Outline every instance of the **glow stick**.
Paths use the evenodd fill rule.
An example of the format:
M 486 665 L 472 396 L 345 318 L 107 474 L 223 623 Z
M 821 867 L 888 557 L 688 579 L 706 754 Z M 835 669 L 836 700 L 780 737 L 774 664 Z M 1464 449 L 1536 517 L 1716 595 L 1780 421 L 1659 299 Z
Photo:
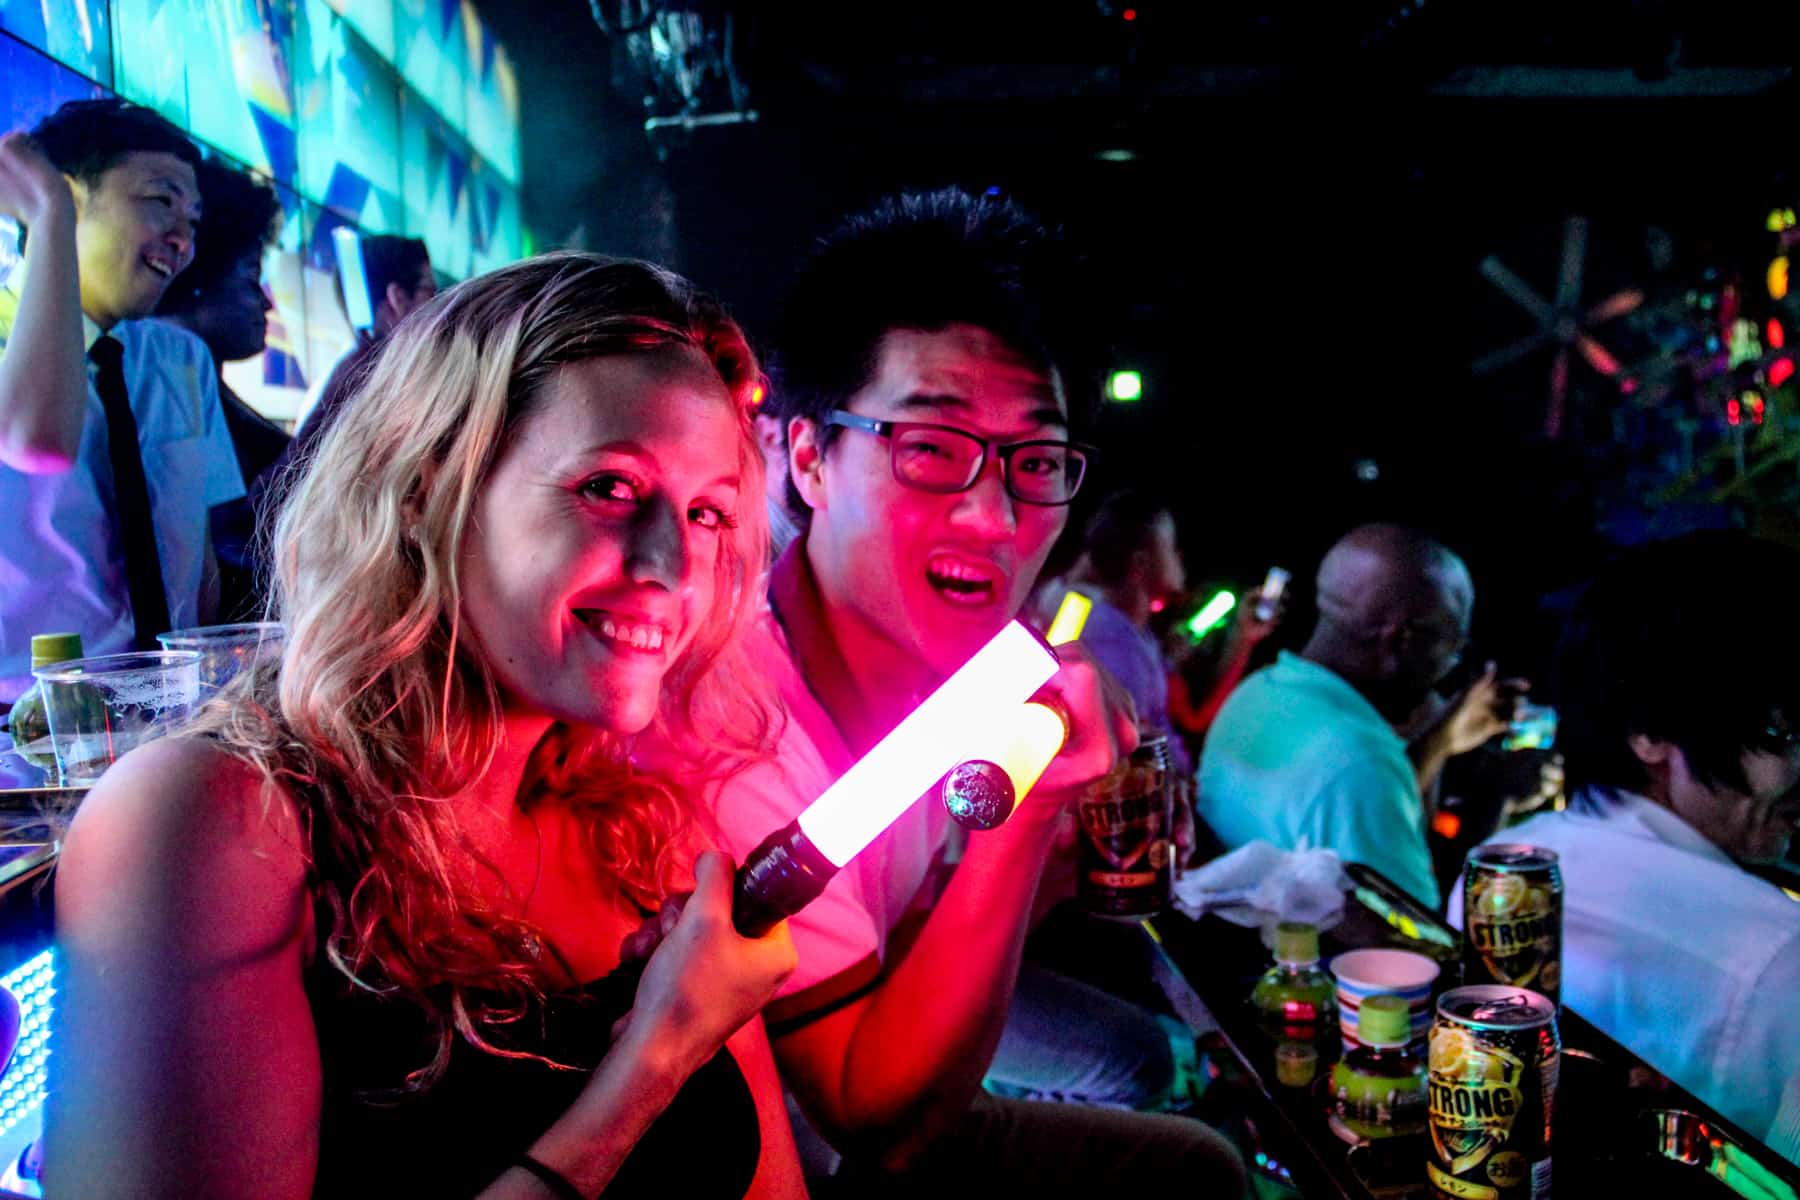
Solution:
M 993 760 L 1005 770 L 1013 784 L 1017 799 L 1023 799 L 1035 785 L 1067 740 L 1068 726 L 1062 714 L 1045 704 L 1028 702 L 1021 706 L 1012 723 L 1000 752 Z
M 995 717 L 1023 703 L 1057 672 L 1058 660 L 1039 638 L 1015 620 L 1003 629 L 798 817 L 799 828 L 826 859 L 842 868 L 953 766 L 968 759 L 989 757 L 982 750 L 993 742 Z
M 1079 640 L 1092 608 L 1091 600 L 1078 591 L 1070 590 L 1065 595 L 1045 636 L 1047 642 L 1053 647 Z
M 987 748 L 999 745 L 1021 777 L 1035 782 L 1054 750 L 1045 755 L 1038 744 L 1013 750 L 1024 716 L 1008 719 L 1060 667 L 1055 655 L 1035 634 L 1015 620 L 1003 629 L 793 821 L 773 833 L 748 854 L 735 879 L 733 910 L 734 927 L 747 936 L 759 936 L 818 896 L 832 876 L 957 764 L 988 757 Z M 1037 704 L 1058 722 L 1057 749 L 1063 735 L 1062 717 Z M 1041 730 L 1041 717 L 1030 720 Z
M 963 827 L 980 831 L 997 828 L 1009 818 L 1019 801 L 1027 795 L 1067 740 L 1069 726 L 1062 712 L 1046 703 L 1026 702 L 995 731 L 995 753 L 986 758 L 959 763 L 945 776 L 942 791 L 944 803 L 951 816 Z
M 1236 604 L 1236 598 L 1230 591 L 1220 591 L 1211 598 L 1187 624 L 1188 631 L 1196 640 L 1200 640 L 1223 620 Z

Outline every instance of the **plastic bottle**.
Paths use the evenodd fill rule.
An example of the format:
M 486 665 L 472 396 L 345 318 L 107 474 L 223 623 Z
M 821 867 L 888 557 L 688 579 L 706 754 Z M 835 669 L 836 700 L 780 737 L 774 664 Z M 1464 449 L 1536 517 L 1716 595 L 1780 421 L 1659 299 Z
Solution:
M 1411 1038 L 1410 1013 L 1406 1001 L 1399 996 L 1377 995 L 1364 1000 L 1358 1014 L 1358 1045 L 1332 1067 L 1331 1084 L 1337 1120 L 1352 1133 L 1370 1140 L 1424 1131 L 1427 1113 L 1427 1066 L 1425 1056 L 1408 1051 Z
M 15 702 L 8 716 L 8 724 L 14 747 L 24 759 L 43 770 L 54 773 L 56 769 L 55 757 L 47 749 L 41 752 L 29 752 L 25 748 L 50 736 L 47 716 L 39 684 L 35 681 Z M 31 668 L 35 670 L 53 664 L 83 657 L 84 652 L 80 633 L 53 633 L 33 635 L 30 645 Z
M 1258 980 L 1251 997 L 1268 1032 L 1282 1041 L 1311 1041 L 1331 1029 L 1336 1010 L 1334 981 L 1319 966 L 1319 936 L 1316 926 L 1297 922 L 1282 922 L 1277 928 L 1275 942 L 1275 965 Z

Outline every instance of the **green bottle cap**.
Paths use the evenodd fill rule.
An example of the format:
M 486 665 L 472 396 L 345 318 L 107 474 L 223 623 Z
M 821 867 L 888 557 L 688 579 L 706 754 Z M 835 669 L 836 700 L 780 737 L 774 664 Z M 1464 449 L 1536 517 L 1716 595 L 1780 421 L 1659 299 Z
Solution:
M 51 633 L 34 635 L 30 644 L 31 667 L 35 669 L 55 663 L 81 658 L 84 652 L 80 633 Z
M 1405 999 L 1395 995 L 1376 995 L 1367 998 L 1361 1004 L 1358 1017 L 1357 1040 L 1367 1045 L 1386 1048 L 1403 1046 L 1410 1041 L 1410 1009 Z
M 1317 928 L 1310 924 L 1299 922 L 1281 922 L 1277 927 L 1275 941 L 1275 957 L 1277 962 L 1288 964 L 1310 964 L 1319 961 L 1319 937 Z

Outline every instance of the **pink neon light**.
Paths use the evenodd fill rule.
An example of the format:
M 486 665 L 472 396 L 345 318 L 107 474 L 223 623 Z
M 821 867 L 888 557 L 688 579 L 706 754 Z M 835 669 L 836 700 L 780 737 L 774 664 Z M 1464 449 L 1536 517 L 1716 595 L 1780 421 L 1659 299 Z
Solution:
M 842 868 L 954 765 L 973 758 L 992 759 L 1014 730 L 1006 716 L 1053 676 L 1060 664 L 1036 636 L 1016 621 L 1009 624 L 806 809 L 797 820 L 804 834 L 827 859 Z

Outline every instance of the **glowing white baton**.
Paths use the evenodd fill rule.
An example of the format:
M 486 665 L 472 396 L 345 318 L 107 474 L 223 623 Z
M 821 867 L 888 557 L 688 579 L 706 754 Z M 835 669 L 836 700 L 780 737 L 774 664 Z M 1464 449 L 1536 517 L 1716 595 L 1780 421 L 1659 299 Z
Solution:
M 827 881 L 957 764 L 973 759 L 990 759 L 1019 736 L 1011 715 L 1059 669 L 1057 657 L 1036 634 L 1012 621 L 786 827 L 771 835 L 748 855 L 737 876 L 733 921 L 746 934 L 761 933 L 817 896 Z
M 1017 621 L 1010 623 L 798 817 L 799 826 L 823 856 L 841 868 L 957 763 L 991 754 L 997 720 L 1025 701 L 1057 672 L 1058 659 L 1038 637 Z

